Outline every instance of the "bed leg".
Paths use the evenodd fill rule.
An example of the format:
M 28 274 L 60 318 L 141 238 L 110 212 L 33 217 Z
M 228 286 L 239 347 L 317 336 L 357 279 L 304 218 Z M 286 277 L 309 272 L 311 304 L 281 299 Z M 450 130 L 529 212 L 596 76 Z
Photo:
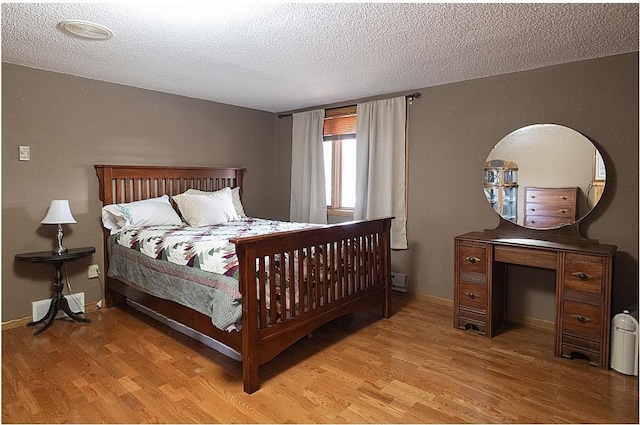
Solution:
M 383 318 L 389 318 L 391 315 L 391 291 L 388 286 L 387 288 L 386 286 L 384 293 L 384 297 L 382 309 L 382 314 Z
M 122 306 L 126 304 L 126 298 L 122 295 L 115 291 L 110 289 L 107 287 L 104 294 L 105 298 L 105 307 L 111 307 Z M 108 281 L 107 284 L 108 286 Z
M 117 296 L 117 295 L 114 291 L 107 289 L 105 291 L 105 307 L 114 307 L 118 305 Z
M 252 359 L 244 359 L 242 364 L 243 368 L 243 379 L 244 391 L 249 394 L 253 393 L 259 389 L 259 374 L 258 370 L 259 368 L 256 360 Z

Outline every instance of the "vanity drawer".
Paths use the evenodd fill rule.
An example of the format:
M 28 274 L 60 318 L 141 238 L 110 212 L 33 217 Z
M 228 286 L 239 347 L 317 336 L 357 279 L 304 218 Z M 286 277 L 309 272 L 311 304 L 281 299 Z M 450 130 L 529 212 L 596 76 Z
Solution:
M 601 345 L 600 343 L 592 340 L 585 339 L 571 335 L 563 334 L 562 342 L 563 346 L 579 347 L 583 350 L 587 350 L 591 352 L 599 353 Z
M 542 216 L 555 217 L 565 219 L 567 223 L 572 223 L 573 219 L 575 216 L 575 209 L 574 205 L 550 204 L 531 203 L 527 203 L 525 215 L 530 216 Z
M 487 249 L 485 245 L 459 244 L 459 246 L 459 254 L 458 263 L 460 272 L 467 272 L 485 275 L 487 267 Z
M 474 284 L 473 283 L 459 282 L 458 294 L 459 305 L 484 311 L 486 310 L 487 302 L 486 285 Z
M 587 357 L 592 365 L 600 367 L 603 354 L 601 348 L 602 348 L 601 343 L 581 338 L 571 335 L 563 334 L 561 348 L 561 356 L 567 358 L 573 358 L 575 353 L 581 354 Z
M 601 341 L 602 315 L 602 307 L 588 304 L 584 304 L 571 301 L 563 301 L 563 316 L 562 318 L 563 332 L 568 332 L 580 336 L 592 339 L 597 341 Z
M 458 319 L 458 328 L 465 330 L 469 329 L 473 329 L 477 330 L 480 334 L 485 335 L 486 333 L 486 327 L 485 316 L 484 314 L 462 308 L 460 308 Z
M 602 292 L 604 267 L 604 261 L 603 257 L 574 254 L 567 254 L 565 260 L 564 274 L 563 279 L 564 285 L 564 289 L 568 289 L 599 294 Z
M 476 311 L 477 310 L 470 310 L 462 306 L 459 310 L 459 314 L 460 318 L 466 318 L 464 319 L 475 321 L 473 322 L 485 323 L 486 319 L 485 313 Z

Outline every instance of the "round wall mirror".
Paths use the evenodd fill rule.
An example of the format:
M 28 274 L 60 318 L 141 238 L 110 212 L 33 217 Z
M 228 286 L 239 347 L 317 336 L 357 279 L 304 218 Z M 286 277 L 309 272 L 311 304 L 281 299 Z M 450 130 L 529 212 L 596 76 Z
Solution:
M 574 130 L 557 124 L 535 124 L 514 131 L 503 138 L 492 150 L 486 160 L 483 173 L 483 188 L 486 196 L 493 209 L 504 219 L 524 227 L 538 229 L 551 229 L 571 225 L 585 217 L 598 202 L 604 189 L 606 178 L 606 170 L 601 155 L 588 138 Z

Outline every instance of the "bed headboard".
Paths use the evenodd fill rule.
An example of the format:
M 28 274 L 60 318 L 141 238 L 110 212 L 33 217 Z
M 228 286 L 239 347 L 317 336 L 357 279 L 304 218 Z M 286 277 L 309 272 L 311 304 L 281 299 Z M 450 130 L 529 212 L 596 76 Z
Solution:
M 214 191 L 228 187 L 233 188 L 238 186 L 242 197 L 243 178 L 246 168 L 229 168 L 186 166 L 153 166 L 131 165 L 94 165 L 99 181 L 99 197 L 104 205 L 137 201 L 161 196 L 166 194 L 170 197 L 182 193 L 191 188 L 206 191 Z M 112 280 L 107 273 L 105 277 L 105 298 L 106 306 L 110 307 L 116 304 L 116 292 L 111 290 Z M 103 227 L 104 241 L 104 270 L 109 270 L 109 263 L 107 241 L 110 231 Z
M 104 205 L 129 202 L 162 196 L 166 193 L 169 197 L 182 193 L 191 188 L 206 191 L 213 191 L 228 187 L 232 188 L 239 187 L 241 197 L 243 178 L 246 168 L 230 168 L 187 166 L 153 166 L 131 165 L 94 165 L 99 181 L 99 196 Z

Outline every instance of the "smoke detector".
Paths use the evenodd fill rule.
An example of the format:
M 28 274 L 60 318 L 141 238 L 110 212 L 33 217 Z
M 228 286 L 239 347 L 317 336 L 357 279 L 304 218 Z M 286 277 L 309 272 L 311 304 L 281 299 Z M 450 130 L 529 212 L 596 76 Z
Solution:
M 101 40 L 108 40 L 113 36 L 113 32 L 108 28 L 99 24 L 81 20 L 65 20 L 59 24 L 59 28 L 71 35 L 86 39 Z

